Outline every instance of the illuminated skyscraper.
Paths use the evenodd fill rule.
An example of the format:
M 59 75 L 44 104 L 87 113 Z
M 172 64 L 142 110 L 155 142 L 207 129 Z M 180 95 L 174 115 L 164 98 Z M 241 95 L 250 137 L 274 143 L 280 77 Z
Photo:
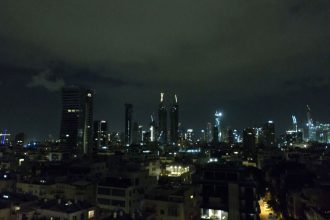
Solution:
M 126 103 L 125 106 L 125 124 L 124 141 L 125 145 L 128 146 L 131 144 L 132 140 L 132 121 L 133 109 L 133 105 L 131 104 Z
M 92 152 L 92 134 L 93 112 L 93 98 L 94 94 L 92 90 L 74 86 L 63 88 L 62 93 L 62 116 L 60 134 L 60 138 L 62 145 L 66 147 L 76 153 L 81 154 L 88 154 Z
M 159 122 L 158 126 L 159 134 L 159 142 L 162 144 L 166 144 L 167 142 L 167 111 L 166 107 L 164 103 L 164 93 L 161 93 L 161 97 L 158 112 L 158 116 Z
M 220 111 L 216 111 L 215 116 L 215 127 L 217 127 L 218 135 L 217 134 L 218 138 L 218 142 L 221 142 L 222 141 L 221 122 L 222 113 Z
M 171 144 L 177 144 L 178 138 L 178 133 L 179 127 L 178 129 L 179 123 L 179 107 L 178 102 L 177 95 L 175 95 L 175 99 L 170 111 L 170 131 Z
M 151 115 L 150 131 L 150 142 L 155 142 L 156 140 L 156 135 L 157 137 L 156 132 L 157 134 L 156 129 L 156 123 L 154 119 L 154 115 Z

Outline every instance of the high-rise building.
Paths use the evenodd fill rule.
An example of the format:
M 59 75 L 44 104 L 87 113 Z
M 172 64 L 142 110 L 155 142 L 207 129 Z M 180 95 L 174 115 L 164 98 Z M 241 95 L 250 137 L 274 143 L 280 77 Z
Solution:
M 275 147 L 275 126 L 273 121 L 268 121 L 268 122 L 264 124 L 263 129 L 263 136 L 264 144 L 267 148 L 271 148 Z
M 210 143 L 212 143 L 213 139 L 213 127 L 211 123 L 209 122 L 207 123 L 206 132 L 207 142 Z
M 216 145 L 219 144 L 219 133 L 218 128 L 219 127 L 215 126 L 213 128 L 213 142 L 212 143 Z
M 222 122 L 221 124 L 222 113 L 220 111 L 216 111 L 215 116 L 214 114 L 215 118 L 215 127 L 217 127 L 218 135 L 217 134 L 218 138 L 218 142 L 221 142 L 222 140 Z M 213 141 L 215 141 L 214 139 Z
M 63 88 L 62 93 L 62 116 L 60 132 L 60 138 L 62 145 L 69 149 L 78 154 L 87 154 L 91 153 L 92 149 L 92 134 L 93 112 L 93 98 L 94 94 L 92 90 L 80 87 L 73 86 Z
M 159 142 L 162 144 L 166 144 L 167 142 L 167 111 L 166 107 L 164 103 L 164 93 L 161 93 L 161 97 L 158 112 L 158 116 L 159 122 L 158 126 L 159 134 Z
M 152 113 L 151 117 L 150 130 L 149 128 L 150 132 L 150 142 L 155 142 L 156 140 L 157 135 L 155 134 L 157 133 L 156 130 L 156 123 L 154 119 L 154 115 Z
M 256 151 L 256 141 L 255 132 L 253 128 L 247 128 L 243 130 L 243 149 L 248 152 L 253 153 L 257 152 Z
M 93 130 L 94 149 L 94 153 L 97 153 L 98 149 L 102 148 L 103 147 L 108 146 L 109 141 L 108 134 L 108 126 L 106 121 L 102 120 L 97 120 L 99 121 L 94 121 Z
M 134 122 L 133 124 L 132 131 L 132 144 L 136 145 L 140 143 L 139 142 L 141 141 L 140 135 L 139 126 L 138 122 Z
M 177 144 L 178 139 L 179 121 L 179 107 L 178 102 L 177 95 L 175 95 L 175 99 L 170 111 L 170 134 L 171 144 Z
M 228 129 L 227 132 L 227 141 L 229 144 L 233 144 L 235 142 L 235 138 L 233 129 Z
M 131 144 L 132 140 L 132 121 L 133 109 L 133 105 L 131 104 L 126 103 L 125 106 L 125 124 L 124 141 L 125 145 L 128 146 Z

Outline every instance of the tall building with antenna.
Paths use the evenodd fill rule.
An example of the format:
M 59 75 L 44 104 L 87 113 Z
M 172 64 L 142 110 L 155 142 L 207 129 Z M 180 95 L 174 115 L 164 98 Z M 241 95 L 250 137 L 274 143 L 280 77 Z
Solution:
M 171 144 L 177 144 L 179 131 L 179 108 L 177 95 L 175 94 L 174 98 L 174 102 L 171 107 L 170 112 L 170 136 Z

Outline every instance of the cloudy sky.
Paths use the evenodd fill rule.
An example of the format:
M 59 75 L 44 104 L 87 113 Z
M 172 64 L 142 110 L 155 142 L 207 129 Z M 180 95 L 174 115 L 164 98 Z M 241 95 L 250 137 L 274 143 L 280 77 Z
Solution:
M 301 125 L 305 120 L 305 105 L 309 103 L 315 120 L 330 122 L 330 0 L 228 0 L 214 1 L 186 0 L 166 1 L 156 0 L 148 1 L 104 0 L 100 1 L 78 0 L 33 0 L 18 1 L 12 0 L 0 0 L 0 91 L 2 95 L 2 104 L 0 110 L 0 129 L 7 129 L 12 132 L 25 131 L 29 137 L 44 137 L 51 133 L 57 138 L 59 131 L 61 106 L 60 91 L 63 86 L 74 84 L 95 88 L 95 119 L 108 119 L 112 131 L 122 129 L 124 124 L 124 102 L 131 102 L 134 106 L 134 118 L 146 126 L 149 121 L 149 115 L 157 110 L 160 92 L 165 92 L 165 99 L 170 104 L 173 99 L 174 93 L 178 94 L 180 106 L 180 120 L 186 128 L 202 129 L 208 121 L 213 122 L 212 115 L 217 108 L 224 112 L 224 123 L 235 128 L 241 128 L 260 124 L 270 119 L 274 120 L 280 131 L 291 124 L 291 114 L 296 114 Z

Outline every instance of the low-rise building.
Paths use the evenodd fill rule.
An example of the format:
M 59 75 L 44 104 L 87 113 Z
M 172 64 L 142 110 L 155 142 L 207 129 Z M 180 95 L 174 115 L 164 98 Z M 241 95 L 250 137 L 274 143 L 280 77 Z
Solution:
M 110 214 L 115 211 L 122 210 L 127 214 L 132 214 L 139 211 L 141 208 L 141 202 L 144 197 L 144 194 L 148 192 L 152 188 L 156 185 L 156 177 L 150 177 L 147 170 L 125 170 L 121 172 L 114 172 L 112 173 L 100 183 L 98 184 L 97 188 L 97 192 L 96 199 L 98 207 L 105 213 Z
M 199 199 L 197 191 L 194 187 L 190 186 L 183 186 L 178 188 L 168 187 L 158 187 L 153 190 L 149 193 L 146 196 L 143 203 L 143 210 L 146 215 L 148 219 L 159 220 L 194 220 L 200 219 Z

